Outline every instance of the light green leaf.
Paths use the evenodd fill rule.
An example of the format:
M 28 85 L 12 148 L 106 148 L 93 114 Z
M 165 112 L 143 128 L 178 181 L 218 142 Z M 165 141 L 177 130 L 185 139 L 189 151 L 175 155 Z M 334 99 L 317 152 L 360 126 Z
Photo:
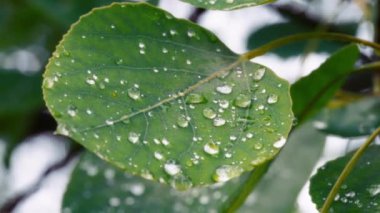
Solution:
M 330 212 L 345 212 L 349 213 L 374 212 L 380 212 L 380 175 L 379 171 L 380 165 L 380 160 L 379 156 L 380 150 L 380 146 L 372 146 L 368 148 L 355 166 L 353 170 L 343 184 L 339 192 L 331 206 Z M 310 192 L 313 202 L 317 204 L 318 208 L 321 208 L 327 196 L 336 180 L 351 157 L 353 156 L 354 152 L 351 152 L 345 156 L 329 162 L 319 169 L 316 175 L 311 179 Z
M 330 109 L 326 109 L 322 111 L 317 118 L 317 121 L 315 122 L 315 126 L 325 133 L 338 135 L 344 137 L 354 137 L 359 136 L 370 135 L 380 124 L 380 117 L 377 115 L 380 115 L 380 97 L 373 97 L 359 100 L 339 108 Z
M 59 124 L 57 132 L 71 137 L 102 158 L 132 174 L 143 176 L 149 173 L 154 180 L 168 183 L 180 177 L 188 179 L 193 186 L 197 186 L 226 181 L 274 157 L 284 144 L 292 122 L 291 102 L 288 83 L 263 66 L 247 62 L 243 63 L 210 32 L 185 20 L 176 19 L 166 12 L 146 4 L 127 4 L 116 4 L 95 10 L 81 18 L 65 36 L 48 64 L 44 79 L 44 94 L 47 105 Z
M 357 45 L 350 45 L 334 53 L 330 58 L 329 58 L 317 69 L 307 76 L 302 78 L 292 85 L 291 90 L 291 94 L 293 102 L 293 112 L 300 123 L 314 115 L 325 106 L 335 93 L 341 86 L 344 81 L 344 77 L 354 70 L 354 65 L 359 55 L 359 51 Z
M 286 145 L 271 165 L 268 171 L 243 206 L 239 210 L 239 212 L 263 212 L 267 213 L 290 212 L 294 209 L 296 200 L 300 190 L 309 178 L 311 172 L 319 158 L 324 146 L 325 135 L 314 128 L 313 127 L 311 122 L 307 122 L 294 130 L 290 136 Z
M 121 172 L 95 156 L 89 153 L 85 153 L 74 171 L 70 182 L 65 193 L 62 206 L 63 211 L 68 210 L 71 212 L 148 212 L 156 213 L 177 212 L 184 213 L 218 211 L 222 204 L 226 201 L 233 191 L 237 189 L 241 182 L 246 180 L 247 174 L 226 183 L 221 183 L 207 187 L 191 189 L 185 192 L 175 190 L 168 186 L 160 184 Z M 180 187 L 187 187 L 185 182 L 178 182 L 178 184 L 184 184 Z
M 258 5 L 270 3 L 276 1 L 274 0 L 181 0 L 183 1 L 191 4 L 197 7 L 214 10 L 232 10 L 247 7 L 254 6 L 258 6 Z

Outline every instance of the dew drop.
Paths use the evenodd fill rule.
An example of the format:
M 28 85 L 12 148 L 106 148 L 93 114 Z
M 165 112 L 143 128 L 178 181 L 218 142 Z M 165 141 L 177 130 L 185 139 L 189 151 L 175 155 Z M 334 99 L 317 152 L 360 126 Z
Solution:
M 164 170 L 168 175 L 173 176 L 179 174 L 181 172 L 181 168 L 179 164 L 174 160 L 168 160 L 164 165 Z
M 105 123 L 110 126 L 114 124 L 114 121 L 112 120 L 106 120 Z
M 136 100 L 140 98 L 141 94 L 140 90 L 138 90 L 140 89 L 136 87 L 132 87 L 128 89 L 128 95 L 131 99 Z
M 164 137 L 161 141 L 161 143 L 165 146 L 167 146 L 171 143 L 165 138 Z
M 188 30 L 187 33 L 188 37 L 192 38 L 193 37 L 197 34 L 193 31 L 192 30 Z
M 160 152 L 156 151 L 155 153 L 154 151 L 154 157 L 158 160 L 162 160 L 164 158 L 162 154 Z
M 116 62 L 117 65 L 121 65 L 123 63 L 123 59 L 118 59 Z
M 186 103 L 191 104 L 195 104 L 206 103 L 207 101 L 205 97 L 201 94 L 197 93 L 190 93 L 190 94 L 186 96 Z
M 230 94 L 232 91 L 232 87 L 230 85 L 224 84 L 226 85 L 223 85 L 216 87 L 216 91 L 222 94 Z
M 183 191 L 187 190 L 191 188 L 193 184 L 189 177 L 187 177 L 183 175 L 177 175 L 173 177 L 170 182 L 170 185 L 177 190 L 182 191 Z
M 94 85 L 95 84 L 95 80 L 91 78 L 87 78 L 86 81 L 86 83 L 90 85 Z
M 213 177 L 214 181 L 219 182 L 225 182 L 235 177 L 239 176 L 242 172 L 243 171 L 240 167 L 232 165 L 222 165 L 216 169 L 214 174 Z
M 77 115 L 77 108 L 74 106 L 69 106 L 67 112 L 69 116 L 73 117 Z
M 203 148 L 203 150 L 207 153 L 211 155 L 215 155 L 219 153 L 219 147 L 216 143 L 210 142 L 206 144 L 205 144 Z
M 273 144 L 273 147 L 280 149 L 281 148 L 285 145 L 286 141 L 287 140 L 283 137 L 280 138 L 280 139 Z
M 226 100 L 220 100 L 219 102 L 219 106 L 224 109 L 227 109 L 229 106 L 229 102 Z
M 214 119 L 216 116 L 217 115 L 215 111 L 211 108 L 206 108 L 204 109 L 203 110 L 203 116 L 209 119 Z
M 246 108 L 250 106 L 251 104 L 251 99 L 248 95 L 244 94 L 240 94 L 235 98 L 234 103 L 234 105 L 241 108 Z
M 277 102 L 278 100 L 278 96 L 274 94 L 270 94 L 267 99 L 267 103 L 269 104 L 273 104 Z
M 141 171 L 141 177 L 142 177 L 148 180 L 153 180 L 153 176 L 148 170 L 144 169 Z
M 217 127 L 225 125 L 226 121 L 225 119 L 218 117 L 213 120 L 213 125 Z
M 165 54 L 169 52 L 168 51 L 166 48 L 162 48 L 162 52 Z
M 182 115 L 178 117 L 177 120 L 177 125 L 180 127 L 184 128 L 188 127 L 189 123 L 188 119 L 184 116 Z
M 251 165 L 255 167 L 256 166 L 258 166 L 264 163 L 266 160 L 265 158 L 260 156 L 261 157 L 258 157 L 255 159 L 251 161 Z
M 255 143 L 254 145 L 254 149 L 258 150 L 262 149 L 263 145 L 260 143 Z
M 140 134 L 134 132 L 130 132 L 128 136 L 128 140 L 132 143 L 135 144 L 139 141 L 140 137 Z
M 141 196 L 145 191 L 145 186 L 141 183 L 135 183 L 130 186 L 130 191 L 133 195 L 137 196 Z
M 265 72 L 265 68 L 261 68 L 257 70 L 256 71 L 253 76 L 253 79 L 257 81 L 260 81 L 264 76 Z

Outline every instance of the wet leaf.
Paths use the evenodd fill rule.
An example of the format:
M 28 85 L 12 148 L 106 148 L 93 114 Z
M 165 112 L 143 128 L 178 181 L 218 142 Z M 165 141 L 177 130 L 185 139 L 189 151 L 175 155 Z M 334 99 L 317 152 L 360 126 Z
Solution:
M 90 153 L 85 153 L 74 171 L 70 182 L 65 193 L 62 208 L 63 212 L 67 211 L 74 212 L 148 212 L 154 213 L 159 212 L 179 212 L 183 213 L 217 211 L 220 207 L 228 198 L 232 191 L 238 188 L 239 184 L 247 179 L 247 175 L 243 175 L 239 178 L 225 183 L 221 183 L 208 187 L 191 189 L 185 192 L 177 191 L 166 185 L 158 184 L 148 180 L 126 174 L 108 164 Z M 179 177 L 173 184 L 181 185 L 183 189 L 189 187 L 185 179 Z M 151 178 L 148 174 L 144 178 Z
M 176 19 L 166 12 L 146 4 L 127 4 L 113 4 L 113 5 L 95 10 L 81 18 L 65 36 L 50 60 L 45 73 L 43 87 L 46 103 L 52 114 L 59 123 L 58 133 L 71 137 L 102 158 L 130 173 L 142 176 L 148 171 L 154 180 L 169 183 L 179 176 L 183 176 L 191 180 L 193 186 L 197 186 L 226 181 L 237 176 L 242 172 L 252 170 L 254 166 L 273 158 L 284 144 L 291 126 L 292 116 L 288 83 L 263 66 L 247 62 L 242 63 L 237 61 L 238 57 L 228 49 L 210 32 L 185 20 Z
M 344 81 L 344 77 L 353 71 L 355 63 L 359 55 L 359 51 L 357 45 L 350 45 L 334 53 L 331 57 L 330 57 L 318 68 L 309 75 L 298 80 L 291 88 L 291 94 L 293 102 L 293 112 L 300 123 L 314 115 L 325 106 L 335 93 L 341 86 Z
M 325 135 L 314 128 L 313 127 L 311 122 L 307 122 L 295 129 L 290 136 L 286 145 L 271 165 L 268 171 L 253 192 L 248 198 L 244 205 L 239 210 L 239 212 L 263 212 L 267 213 L 290 212 L 294 209 L 296 200 L 300 191 L 309 178 L 312 171 L 322 152 L 324 145 Z
M 258 6 L 258 5 L 270 3 L 276 1 L 274 0 L 183 0 L 181 1 L 187 2 L 197 7 L 199 7 L 214 10 L 232 10 L 247 7 L 254 6 Z
M 322 131 L 331 134 L 338 135 L 344 137 L 350 137 L 363 136 L 371 134 L 380 124 L 380 97 L 373 97 L 359 100 L 339 108 L 330 109 L 326 109 L 322 111 L 317 118 L 314 124 L 318 128 Z
M 380 175 L 379 171 L 380 165 L 380 158 L 378 157 L 380 152 L 380 146 L 372 146 L 368 148 L 355 166 L 353 170 L 343 184 L 339 192 L 331 206 L 330 212 L 348 212 L 352 213 L 369 212 L 380 212 Z M 316 175 L 311 179 L 310 192 L 313 202 L 317 204 L 318 208 L 321 208 L 328 194 L 344 167 L 353 155 L 354 151 L 345 156 L 329 162 L 319 169 Z

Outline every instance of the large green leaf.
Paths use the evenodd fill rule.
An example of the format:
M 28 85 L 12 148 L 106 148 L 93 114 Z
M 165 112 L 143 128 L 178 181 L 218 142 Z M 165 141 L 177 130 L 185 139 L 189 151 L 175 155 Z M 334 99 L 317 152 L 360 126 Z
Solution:
M 380 212 L 380 174 L 379 170 L 380 166 L 380 160 L 379 156 L 380 150 L 380 146 L 371 146 L 366 151 L 343 184 L 330 209 L 330 212 L 350 212 L 354 213 L 367 212 Z M 318 208 L 321 208 L 328 194 L 344 167 L 352 156 L 353 156 L 354 151 L 345 156 L 329 162 L 319 169 L 316 175 L 311 179 L 310 192 L 313 201 L 317 204 Z
M 269 168 L 268 172 L 260 182 L 248 199 L 248 201 L 240 208 L 239 212 L 255 212 L 276 213 L 280 212 L 284 213 L 293 211 L 295 206 L 295 202 L 300 191 L 309 178 L 312 171 L 322 152 L 324 145 L 325 135 L 313 127 L 311 122 L 307 122 L 294 130 L 290 136 L 286 145 Z
M 232 10 L 245 7 L 256 6 L 258 5 L 270 3 L 276 1 L 274 0 L 183 0 L 181 1 L 187 2 L 197 7 L 199 7 L 214 10 Z
M 168 13 L 147 4 L 131 4 L 116 4 L 95 10 L 89 14 L 82 17 L 65 36 L 47 66 L 44 81 L 44 94 L 47 105 L 59 124 L 57 132 L 71 137 L 102 158 L 133 174 L 144 176 L 148 173 L 153 179 L 168 183 L 181 177 L 186 178 L 195 186 L 225 181 L 274 157 L 283 145 L 291 126 L 292 116 L 288 82 L 277 77 L 272 71 L 258 64 L 237 61 L 238 57 L 228 49 L 210 32 L 185 20 L 176 19 Z
M 232 191 L 236 190 L 241 182 L 244 182 L 247 178 L 247 174 L 226 183 L 220 183 L 209 187 L 197 188 L 191 189 L 185 192 L 175 190 L 168 186 L 160 184 L 121 172 L 95 156 L 89 153 L 85 153 L 74 171 L 70 182 L 65 193 L 62 206 L 63 211 L 78 212 L 153 212 L 155 213 L 178 212 L 183 213 L 217 211 L 228 198 Z M 182 179 L 176 187 L 186 189 L 188 186 L 186 180 Z
M 367 135 L 371 134 L 380 124 L 380 117 L 377 115 L 380 115 L 380 97 L 374 97 L 362 99 L 341 107 L 340 108 L 328 109 L 323 110 L 319 115 L 315 124 L 317 128 L 326 133 L 338 135 L 344 137 L 353 137 Z
M 293 106 L 293 111 L 297 119 L 301 122 L 314 115 L 325 106 L 335 93 L 341 86 L 344 81 L 344 77 L 353 71 L 355 63 L 359 55 L 359 51 L 357 45 L 350 45 L 334 53 L 330 58 L 329 58 L 318 68 L 309 75 L 298 80 L 291 88 L 291 95 L 294 103 Z
M 253 49 L 265 44 L 273 40 L 292 35 L 299 33 L 315 32 L 317 30 L 316 27 L 302 21 L 294 19 L 290 19 L 290 22 L 271 24 L 263 27 L 253 32 L 250 36 L 247 43 L 248 49 Z M 345 43 L 336 41 L 330 41 L 313 40 L 309 41 L 301 41 L 293 43 L 287 45 L 273 50 L 274 53 L 284 58 L 300 55 L 307 51 L 318 52 L 324 52 L 331 53 L 337 50 L 345 45 Z M 348 23 L 346 24 L 338 25 L 335 30 L 328 30 L 334 32 L 344 33 L 354 35 L 357 27 L 357 23 Z

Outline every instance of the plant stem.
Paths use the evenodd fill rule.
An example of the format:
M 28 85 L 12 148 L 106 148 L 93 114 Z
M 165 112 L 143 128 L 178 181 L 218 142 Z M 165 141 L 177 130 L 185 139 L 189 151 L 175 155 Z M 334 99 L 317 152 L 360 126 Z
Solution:
M 248 178 L 241 187 L 238 188 L 235 193 L 230 200 L 225 203 L 227 204 L 223 210 L 223 212 L 230 213 L 236 212 L 236 210 L 240 208 L 252 191 L 261 179 L 264 174 L 266 174 L 267 171 L 270 165 L 273 160 L 271 160 L 255 168 L 250 174 Z
M 338 178 L 333 187 L 329 193 L 320 211 L 322 213 L 327 213 L 330 207 L 342 184 L 347 177 L 350 173 L 360 158 L 368 147 L 376 137 L 376 136 L 380 134 L 380 127 L 378 127 L 370 136 L 366 141 L 355 153 L 345 167 Z
M 317 39 L 334 40 L 346 42 L 352 42 L 368 46 L 380 51 L 380 44 L 379 44 L 365 40 L 360 39 L 356 37 L 344 34 L 336 33 L 323 33 L 325 32 L 318 33 L 312 32 L 314 33 L 305 33 L 297 34 L 281 38 L 270 42 L 262 46 L 247 52 L 240 56 L 247 60 L 251 59 L 255 57 L 260 56 L 268 52 L 273 49 L 286 45 L 290 43 L 300 41 L 302 40 Z

